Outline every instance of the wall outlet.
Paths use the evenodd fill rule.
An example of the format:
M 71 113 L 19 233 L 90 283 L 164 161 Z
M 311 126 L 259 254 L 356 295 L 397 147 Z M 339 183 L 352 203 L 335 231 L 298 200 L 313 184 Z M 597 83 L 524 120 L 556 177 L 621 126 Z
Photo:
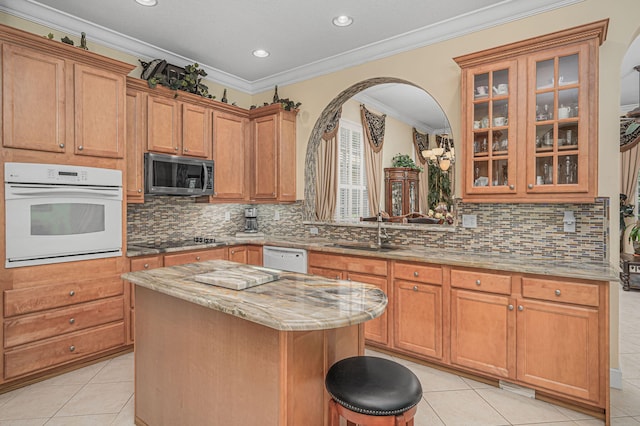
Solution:
M 313 235 L 318 235 L 319 233 L 319 231 L 317 227 L 311 227 L 309 230 L 310 234 Z
M 275 221 L 279 221 L 280 219 L 280 215 L 279 211 L 275 211 L 274 214 L 274 219 Z
M 231 216 L 229 211 L 225 211 L 225 216 L 224 214 L 225 219 L 223 220 L 227 221 L 230 221 L 231 217 Z
M 477 215 L 473 214 L 474 215 L 468 214 L 463 214 L 462 217 L 462 227 L 465 228 L 476 228 L 477 226 Z

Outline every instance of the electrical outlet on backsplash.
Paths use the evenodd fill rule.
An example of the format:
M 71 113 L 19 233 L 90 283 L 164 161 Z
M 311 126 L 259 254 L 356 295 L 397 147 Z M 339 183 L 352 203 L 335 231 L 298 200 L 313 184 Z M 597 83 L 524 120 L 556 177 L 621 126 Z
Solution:
M 455 209 L 456 215 L 468 214 L 477 215 L 477 228 L 463 228 L 459 222 L 449 232 L 435 231 L 427 226 L 422 230 L 418 227 L 404 229 L 391 227 L 387 229 L 391 244 L 402 245 L 424 246 L 426 250 L 444 250 L 524 256 L 547 257 L 555 259 L 574 259 L 578 257 L 584 261 L 600 262 L 607 261 L 609 198 L 598 198 L 594 204 L 494 204 L 466 203 L 456 200 Z M 191 238 L 195 232 L 217 237 L 230 237 L 244 229 L 244 208 L 256 206 L 258 229 L 268 237 L 306 239 L 317 236 L 310 231 L 315 228 L 322 239 L 361 241 L 375 242 L 377 230 L 371 227 L 328 225 L 315 222 L 304 223 L 304 201 L 288 204 L 201 204 L 188 197 L 161 197 L 151 199 L 143 204 L 129 204 L 127 212 L 129 241 L 185 239 Z M 573 210 L 578 221 L 577 232 L 569 237 L 563 231 L 563 216 L 565 210 Z M 230 213 L 231 221 L 220 221 L 226 212 Z M 277 212 L 280 220 L 274 221 Z

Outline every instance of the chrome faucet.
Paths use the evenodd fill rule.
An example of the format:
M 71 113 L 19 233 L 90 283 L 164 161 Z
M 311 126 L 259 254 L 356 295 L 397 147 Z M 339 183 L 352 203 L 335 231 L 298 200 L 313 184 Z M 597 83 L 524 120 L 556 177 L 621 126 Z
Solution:
M 377 245 L 379 248 L 382 246 L 383 242 L 387 242 L 389 241 L 389 237 L 386 231 L 386 229 L 382 229 L 382 225 L 381 227 L 383 221 L 382 216 L 382 212 L 378 212 L 377 219 L 377 223 L 378 227 L 377 231 Z

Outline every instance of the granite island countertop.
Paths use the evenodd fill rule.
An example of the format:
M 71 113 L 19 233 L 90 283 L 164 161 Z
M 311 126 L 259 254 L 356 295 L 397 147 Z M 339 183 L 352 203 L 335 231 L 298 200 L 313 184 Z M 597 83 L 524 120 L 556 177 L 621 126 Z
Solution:
M 421 246 L 406 246 L 396 247 L 392 250 L 373 250 L 344 246 L 354 242 L 327 241 L 319 238 L 315 239 L 280 238 L 268 237 L 261 239 L 236 239 L 229 237 L 224 240 L 224 244 L 229 246 L 246 244 L 265 245 L 293 248 L 300 248 L 320 252 L 414 262 L 422 262 L 462 267 L 477 268 L 500 271 L 603 281 L 619 281 L 619 269 L 604 262 L 600 263 L 584 262 L 580 260 L 555 259 L 551 257 L 527 257 L 487 253 L 476 253 L 457 251 L 449 251 Z M 197 245 L 179 248 L 161 249 L 151 249 L 130 244 L 127 249 L 127 256 L 132 257 L 189 250 L 221 247 L 220 243 L 207 245 Z
M 332 329 L 361 323 L 381 316 L 387 306 L 387 297 L 381 290 L 372 285 L 350 281 L 336 280 L 310 275 L 287 272 L 282 272 L 279 280 L 242 290 L 233 290 L 197 282 L 195 276 L 201 274 L 235 268 L 246 265 L 224 260 L 213 260 L 202 262 L 122 274 L 122 278 L 136 285 L 269 327 L 277 330 L 294 331 Z

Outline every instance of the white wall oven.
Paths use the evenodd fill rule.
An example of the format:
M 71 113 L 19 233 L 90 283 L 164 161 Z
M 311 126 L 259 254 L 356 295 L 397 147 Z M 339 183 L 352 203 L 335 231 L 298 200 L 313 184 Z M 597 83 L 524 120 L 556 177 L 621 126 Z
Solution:
M 122 174 L 119 170 L 63 165 L 24 163 L 5 163 L 5 240 L 7 268 L 101 258 L 122 256 Z

